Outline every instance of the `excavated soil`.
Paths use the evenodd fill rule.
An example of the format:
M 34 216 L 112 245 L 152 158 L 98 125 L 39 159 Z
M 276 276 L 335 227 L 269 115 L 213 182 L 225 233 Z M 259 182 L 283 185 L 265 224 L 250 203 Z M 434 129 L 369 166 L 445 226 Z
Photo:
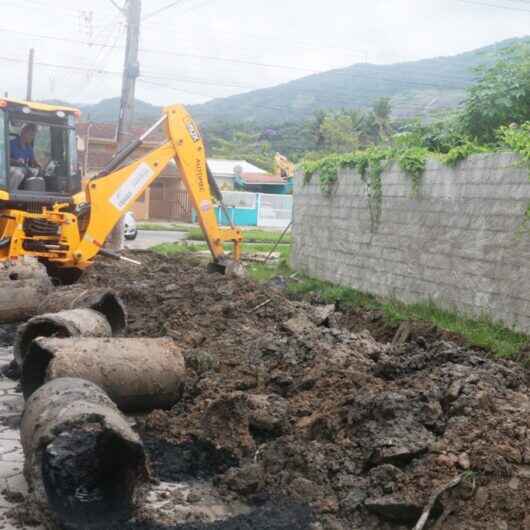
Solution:
M 165 480 L 180 480 L 187 475 L 210 480 L 228 503 L 238 499 L 255 508 L 249 524 L 248 514 L 207 528 L 309 528 L 311 513 L 317 518 L 310 528 L 336 530 L 393 530 L 413 528 L 434 491 L 459 477 L 459 484 L 438 496 L 425 528 L 441 530 L 530 530 L 530 403 L 528 395 L 528 372 L 517 363 L 492 360 L 486 353 L 467 349 L 462 339 L 418 323 L 403 334 L 403 340 L 390 344 L 397 330 L 385 325 L 376 313 L 346 313 L 339 308 L 318 304 L 318 300 L 294 301 L 272 286 L 206 273 L 204 266 L 184 257 L 165 258 L 145 251 L 133 253 L 143 263 L 142 267 L 100 260 L 83 279 L 86 284 L 113 287 L 124 297 L 129 310 L 129 336 L 171 336 L 184 349 L 188 370 L 183 399 L 170 411 L 155 411 L 138 423 L 151 455 L 155 473 Z M 259 507 L 280 497 L 287 505 L 273 516 Z M 134 528 L 163 528 L 147 521 Z M 209 468 L 208 477 L 199 474 Z

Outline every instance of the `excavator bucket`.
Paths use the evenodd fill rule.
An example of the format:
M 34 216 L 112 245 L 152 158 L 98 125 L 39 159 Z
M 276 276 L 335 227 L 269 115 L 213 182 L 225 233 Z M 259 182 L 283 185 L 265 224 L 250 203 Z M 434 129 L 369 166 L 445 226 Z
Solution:
M 217 273 L 225 275 L 231 277 L 242 278 L 246 277 L 246 271 L 243 265 L 239 262 L 230 258 L 226 257 L 214 262 L 210 262 L 207 267 L 207 271 L 210 273 Z

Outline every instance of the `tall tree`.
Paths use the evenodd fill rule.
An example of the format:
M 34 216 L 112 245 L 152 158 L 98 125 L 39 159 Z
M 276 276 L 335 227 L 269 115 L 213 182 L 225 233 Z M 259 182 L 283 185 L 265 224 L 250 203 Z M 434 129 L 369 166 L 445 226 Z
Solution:
M 485 142 L 491 142 L 495 140 L 496 131 L 500 126 L 515 123 L 520 124 L 530 119 L 530 44 L 524 43 L 501 51 L 499 59 L 490 67 L 476 69 L 480 76 L 479 81 L 469 89 L 462 116 L 462 125 L 465 132 L 480 141 Z

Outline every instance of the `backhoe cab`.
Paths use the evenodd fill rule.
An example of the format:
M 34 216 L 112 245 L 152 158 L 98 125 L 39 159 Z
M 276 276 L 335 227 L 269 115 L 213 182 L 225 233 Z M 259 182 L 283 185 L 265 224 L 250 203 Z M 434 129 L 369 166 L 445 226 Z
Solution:
M 214 202 L 224 209 L 221 193 L 207 166 L 204 145 L 198 128 L 184 108 L 178 105 L 165 108 L 162 117 L 138 139 L 133 141 L 117 153 L 101 172 L 82 183 L 77 161 L 77 139 L 74 122 L 79 113 L 76 109 L 0 98 L 0 263 L 30 256 L 46 264 L 49 273 L 64 283 L 74 283 L 99 254 L 125 259 L 105 249 L 105 242 L 114 227 L 170 162 L 175 161 L 196 212 L 213 260 L 210 270 L 240 275 L 244 272 L 240 264 L 241 231 L 234 226 L 222 229 L 218 226 Z M 162 126 L 168 138 L 161 145 L 131 163 L 131 156 L 151 133 Z M 224 242 L 233 243 L 232 255 L 224 253 Z
M 75 120 L 79 113 L 77 109 L 4 99 L 0 103 L 0 200 L 21 206 L 30 204 L 49 205 L 59 201 L 69 200 L 72 195 L 81 191 L 81 176 L 77 161 L 77 140 L 75 126 Z M 33 130 L 32 138 L 29 144 L 23 138 L 25 130 Z M 34 153 L 34 160 L 28 160 L 28 153 Z

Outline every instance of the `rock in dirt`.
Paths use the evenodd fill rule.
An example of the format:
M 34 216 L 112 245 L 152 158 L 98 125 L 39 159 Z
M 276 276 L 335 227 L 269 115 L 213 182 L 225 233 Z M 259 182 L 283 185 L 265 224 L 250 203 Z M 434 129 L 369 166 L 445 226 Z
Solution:
M 249 415 L 248 400 L 246 395 L 240 392 L 236 392 L 228 396 L 218 399 L 209 405 L 202 418 L 201 422 L 201 426 L 206 438 L 213 442 L 216 446 L 224 448 L 242 456 L 253 454 L 255 450 L 255 443 L 249 431 Z
M 362 506 L 367 497 L 367 492 L 365 489 L 357 488 L 353 488 L 349 493 L 343 500 L 341 504 L 342 509 L 346 512 L 352 512 L 356 510 Z
M 422 512 L 422 508 L 416 504 L 398 496 L 387 495 L 389 496 L 372 497 L 365 500 L 365 507 L 371 512 L 375 513 L 385 519 L 402 523 L 413 523 L 417 521 Z
M 458 463 L 460 467 L 464 470 L 468 470 L 471 466 L 469 455 L 466 453 L 461 453 L 458 458 Z
M 259 490 L 263 483 L 263 468 L 258 464 L 249 464 L 240 468 L 231 468 L 222 478 L 222 482 L 231 490 L 246 495 L 252 494 Z
M 290 333 L 295 336 L 302 336 L 306 334 L 309 334 L 315 331 L 315 325 L 308 316 L 304 315 L 298 315 L 283 323 L 283 328 Z
M 279 432 L 283 431 L 287 428 L 288 410 L 288 401 L 280 396 L 273 394 L 265 395 L 251 394 L 247 394 L 248 405 L 249 409 L 249 422 L 251 427 L 258 430 L 269 432 Z
M 330 316 L 334 314 L 336 309 L 335 304 L 330 304 L 324 305 L 315 306 L 313 310 L 312 319 L 315 324 L 319 326 L 327 322 Z

